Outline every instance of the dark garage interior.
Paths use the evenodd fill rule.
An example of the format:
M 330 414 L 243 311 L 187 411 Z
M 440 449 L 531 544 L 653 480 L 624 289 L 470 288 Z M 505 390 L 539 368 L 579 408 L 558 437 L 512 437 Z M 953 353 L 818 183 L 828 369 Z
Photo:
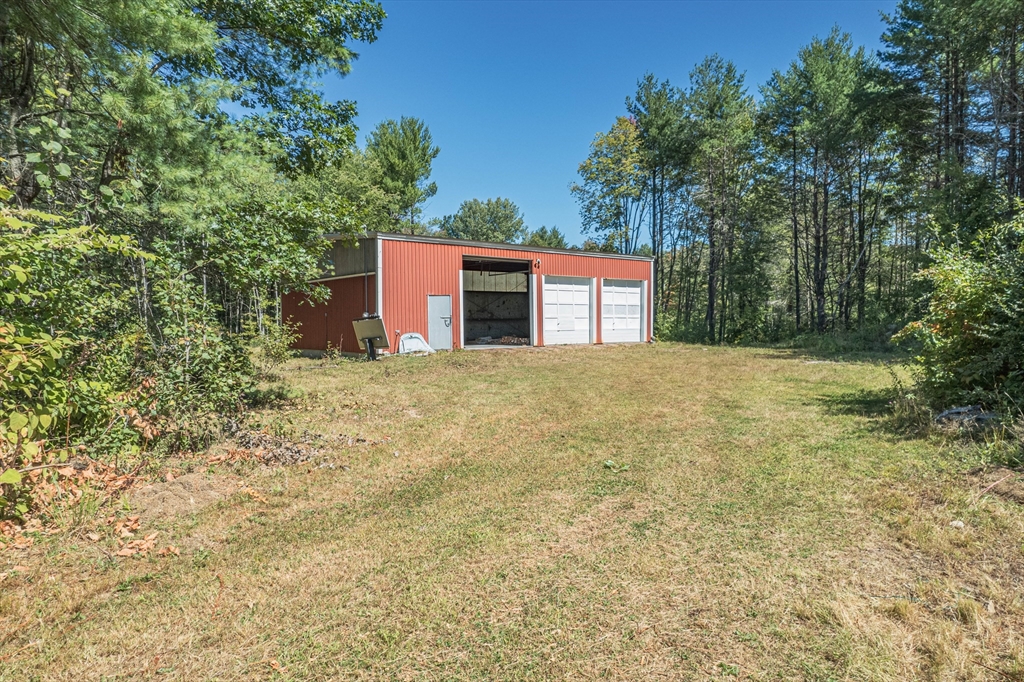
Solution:
M 531 335 L 530 320 L 529 277 L 530 261 L 463 259 L 463 289 L 464 311 L 463 327 L 466 345 L 505 345 L 509 346 L 530 345 Z

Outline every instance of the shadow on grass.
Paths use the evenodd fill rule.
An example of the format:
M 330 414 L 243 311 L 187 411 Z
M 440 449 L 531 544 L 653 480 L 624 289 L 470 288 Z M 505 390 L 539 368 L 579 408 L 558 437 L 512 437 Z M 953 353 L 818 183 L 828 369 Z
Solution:
M 817 396 L 816 400 L 822 407 L 825 413 L 834 416 L 847 416 L 860 417 L 868 420 L 870 430 L 903 440 L 914 440 L 927 437 L 934 433 L 934 426 L 931 421 L 931 415 L 927 408 L 902 393 L 897 385 L 891 385 L 882 388 L 853 390 L 835 394 Z
M 772 350 L 784 357 L 807 360 L 883 363 L 903 363 L 911 357 L 910 349 L 895 345 L 891 340 L 894 329 L 889 328 L 884 330 L 877 329 L 858 332 L 819 334 L 804 334 L 779 343 L 763 344 L 761 348 Z
M 809 363 L 826 363 L 833 362 L 837 363 L 854 362 L 876 364 L 902 364 L 911 358 L 910 354 L 900 349 L 874 350 L 843 348 L 800 348 L 762 345 L 764 346 L 753 346 L 763 351 L 754 355 L 758 358 L 780 360 L 797 360 Z
M 944 449 L 955 451 L 957 460 L 981 467 L 999 466 L 1018 468 L 1024 465 L 1024 443 L 1015 427 L 1000 418 L 978 422 L 936 424 L 933 418 L 933 412 L 911 395 L 904 393 L 898 385 L 893 385 L 879 389 L 864 389 L 829 395 L 820 395 L 816 399 L 828 415 L 866 417 L 869 430 L 902 441 L 927 440 L 942 444 Z
M 829 415 L 848 415 L 864 417 L 891 422 L 893 414 L 892 402 L 897 398 L 897 391 L 893 386 L 880 389 L 862 389 L 834 395 L 820 396 L 818 399 Z

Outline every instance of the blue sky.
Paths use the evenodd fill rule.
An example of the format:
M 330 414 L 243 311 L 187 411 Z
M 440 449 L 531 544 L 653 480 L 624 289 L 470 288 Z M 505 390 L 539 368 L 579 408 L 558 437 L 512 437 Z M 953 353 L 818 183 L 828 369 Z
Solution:
M 427 218 L 455 212 L 464 199 L 508 197 L 522 209 L 528 226 L 558 226 L 572 243 L 582 242 L 578 209 L 568 189 L 595 133 L 609 129 L 645 71 L 684 87 L 690 70 L 708 54 L 717 53 L 743 70 L 752 93 L 774 70 L 786 68 L 801 47 L 816 35 L 825 36 L 835 24 L 851 34 L 856 44 L 877 50 L 883 27 L 879 12 L 892 13 L 896 0 L 663 2 L 384 0 L 388 17 L 376 43 L 355 46 L 360 55 L 348 77 L 327 79 L 324 84 L 329 98 L 356 100 L 361 141 L 381 119 L 415 116 L 426 121 L 441 152 L 435 161 L 432 178 L 440 188 L 424 209 Z

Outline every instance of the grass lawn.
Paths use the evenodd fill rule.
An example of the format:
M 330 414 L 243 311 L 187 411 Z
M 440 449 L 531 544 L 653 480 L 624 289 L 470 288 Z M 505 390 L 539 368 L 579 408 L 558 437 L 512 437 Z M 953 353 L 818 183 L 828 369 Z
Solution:
M 329 439 L 323 463 L 269 469 L 211 466 L 208 476 L 241 476 L 248 488 L 193 514 L 142 525 L 180 548 L 180 556 L 119 558 L 107 525 L 86 518 L 72 534 L 38 539 L 30 550 L 0 552 L 0 680 L 473 679 L 1024 680 L 1024 507 L 995 489 L 986 494 L 987 473 L 971 472 L 980 462 L 934 440 L 900 437 L 885 427 L 883 390 L 892 382 L 881 363 L 832 361 L 786 352 L 663 345 L 473 352 L 335 365 L 303 359 L 289 363 L 283 378 L 306 393 L 287 408 L 258 415 L 266 427 L 279 432 L 359 435 L 391 442 L 363 447 Z

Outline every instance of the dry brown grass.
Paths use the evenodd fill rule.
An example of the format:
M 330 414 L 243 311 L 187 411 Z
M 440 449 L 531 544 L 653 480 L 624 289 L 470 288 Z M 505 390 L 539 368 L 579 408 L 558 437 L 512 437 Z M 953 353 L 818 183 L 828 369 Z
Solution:
M 889 377 L 877 364 L 850 362 L 820 363 L 782 352 L 661 345 L 451 354 L 332 366 L 312 361 L 293 361 L 285 379 L 308 395 L 289 408 L 260 415 L 263 424 L 280 432 L 391 436 L 389 444 L 329 451 L 334 468 L 233 469 L 256 494 L 239 493 L 196 514 L 152 525 L 182 556 L 112 559 L 113 539 L 40 538 L 29 552 L 0 554 L 0 571 L 24 564 L 0 584 L 0 680 L 168 679 L 500 679 L 989 680 L 1024 679 L 1024 593 L 1021 589 L 1024 513 L 1014 498 L 979 494 L 978 461 L 925 440 L 901 438 L 882 428 L 876 394 Z

